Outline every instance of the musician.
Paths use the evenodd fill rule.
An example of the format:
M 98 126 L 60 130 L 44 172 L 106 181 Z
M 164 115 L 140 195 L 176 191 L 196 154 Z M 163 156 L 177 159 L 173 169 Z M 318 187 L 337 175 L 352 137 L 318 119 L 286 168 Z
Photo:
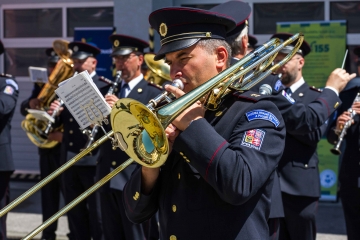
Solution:
M 54 140 L 60 143 L 51 148 L 38 148 L 40 169 L 40 177 L 43 179 L 60 167 L 60 154 L 62 135 L 62 131 L 54 131 L 49 133 L 48 138 L 50 141 Z M 44 222 L 60 210 L 60 191 L 62 191 L 61 186 L 61 178 L 57 176 L 57 178 L 45 185 L 41 190 L 41 200 L 42 216 L 43 222 Z M 41 91 L 44 84 L 42 83 L 35 83 L 30 97 L 22 102 L 20 110 L 22 115 L 27 116 L 27 109 L 38 109 L 40 105 L 40 101 L 37 97 Z M 60 58 L 55 52 L 53 48 L 47 48 L 45 52 L 47 56 L 47 64 L 48 74 L 51 74 Z M 47 240 L 56 239 L 57 221 L 56 221 L 43 230 L 41 239 Z
M 112 95 L 108 94 L 104 97 L 111 107 L 120 98 L 130 98 L 141 102 L 147 105 L 148 101 L 161 93 L 161 90 L 154 85 L 147 82 L 141 72 L 141 67 L 144 61 L 144 49 L 148 47 L 147 43 L 140 39 L 130 36 L 115 34 L 108 37 L 113 47 L 112 56 L 115 62 L 116 70 L 122 72 L 121 76 L 122 80 L 118 88 Z M 137 164 L 134 163 L 113 178 L 100 189 L 100 197 L 104 236 L 105 240 L 116 239 L 150 239 L 148 235 L 150 222 L 143 224 L 135 224 L 129 221 L 126 216 L 122 201 L 123 188 Z M 98 181 L 129 158 L 127 154 L 119 149 L 112 150 L 111 142 L 109 140 L 100 146 L 100 154 L 97 166 L 97 173 L 96 177 Z M 156 236 L 152 239 L 158 239 L 157 221 L 153 222 L 154 227 L 152 233 Z M 111 126 L 106 126 L 107 131 L 111 130 Z
M 0 166 L 0 208 L 3 209 L 9 202 L 10 196 L 9 183 L 11 174 L 15 171 L 13 160 L 11 145 L 11 136 L 10 132 L 11 128 L 11 122 L 15 109 L 19 93 L 18 85 L 14 77 L 10 75 L 6 74 L 0 74 L 0 153 L 1 157 Z M 6 214 L 0 218 L 0 240 L 6 240 L 6 219 L 7 215 Z M 0 40 L 0 55 L 4 53 L 4 46 Z
M 102 227 L 98 193 L 94 193 L 77 205 L 67 213 L 70 226 L 76 239 L 102 239 Z M 62 178 L 65 191 L 65 202 L 68 204 L 95 183 L 96 162 L 100 152 L 96 148 L 91 155 L 87 155 L 76 163 L 64 173 Z M 109 86 L 106 82 L 100 80 L 96 72 L 96 67 L 97 63 L 96 56 L 100 53 L 100 49 L 93 44 L 80 42 L 70 42 L 69 47 L 72 51 L 71 58 L 74 64 L 74 71 L 79 73 L 87 70 L 93 81 L 103 95 L 107 93 Z M 59 117 L 60 121 L 58 122 L 63 123 L 64 131 L 61 152 L 61 160 L 63 164 L 75 156 L 83 149 L 86 144 L 88 137 L 80 131 L 79 125 L 65 106 Z M 59 102 L 56 101 L 51 104 L 49 114 L 59 106 Z
M 360 231 L 359 229 L 360 223 L 360 161 L 359 157 L 360 141 L 360 101 L 354 101 L 356 94 L 360 92 L 360 84 L 351 86 L 353 87 L 346 89 L 340 94 L 343 104 L 338 110 L 337 118 L 332 125 L 328 132 L 327 138 L 330 143 L 335 145 L 338 140 L 343 127 L 350 118 L 350 114 L 347 110 L 350 108 L 356 112 L 351 125 L 346 131 L 345 139 L 341 146 L 343 154 L 339 174 L 340 188 L 339 195 L 341 199 L 345 220 L 348 240 L 360 239 Z M 354 48 L 354 52 L 359 58 L 357 63 L 360 67 L 360 47 Z M 360 68 L 357 73 L 360 74 Z
M 263 100 L 260 94 L 248 91 L 244 93 L 236 93 L 226 95 L 217 111 L 205 110 L 202 102 L 198 101 L 180 114 L 166 129 L 170 145 L 170 154 L 165 164 L 159 168 L 138 167 L 124 187 L 124 200 L 127 215 L 132 222 L 141 222 L 149 218 L 159 209 L 160 239 L 266 239 L 268 235 L 267 219 L 270 211 L 270 197 L 275 169 L 283 150 L 285 134 L 284 122 L 275 105 L 269 101 Z M 165 58 L 170 67 L 170 77 L 181 79 L 184 84 L 184 92 L 171 86 L 164 87 L 178 97 L 201 85 L 227 68 L 230 64 L 231 50 L 229 45 L 225 42 L 226 32 L 234 28 L 236 24 L 232 18 L 216 13 L 198 9 L 178 7 L 155 10 L 149 17 L 150 25 L 159 31 L 161 38 L 161 48 L 154 60 Z M 272 115 L 274 119 L 261 119 L 252 115 L 256 109 Z

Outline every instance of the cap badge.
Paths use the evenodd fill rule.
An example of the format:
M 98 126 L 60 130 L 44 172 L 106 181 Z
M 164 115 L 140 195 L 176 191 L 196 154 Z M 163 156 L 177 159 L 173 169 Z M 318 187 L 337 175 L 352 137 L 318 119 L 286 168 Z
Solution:
M 121 44 L 120 43 L 119 40 L 115 40 L 114 42 L 114 46 L 117 47 Z
M 74 52 L 76 52 L 80 49 L 79 48 L 78 46 L 74 46 L 73 48 Z
M 167 30 L 167 25 L 165 23 L 161 23 L 159 28 L 159 32 L 162 37 L 165 37 L 167 33 L 168 29 Z

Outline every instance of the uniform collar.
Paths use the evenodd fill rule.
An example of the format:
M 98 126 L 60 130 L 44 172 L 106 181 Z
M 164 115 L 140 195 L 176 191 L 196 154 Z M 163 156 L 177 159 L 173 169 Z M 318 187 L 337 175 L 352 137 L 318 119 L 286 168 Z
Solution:
M 293 93 L 305 83 L 304 79 L 303 78 L 302 76 L 301 79 L 300 79 L 296 82 L 290 86 L 291 92 Z
M 96 74 L 96 71 L 94 71 L 90 74 L 89 74 L 92 79 Z
M 133 79 L 128 82 L 129 90 L 131 91 L 143 78 L 143 74 L 140 74 L 139 76 Z M 125 81 L 122 81 L 122 82 L 121 86 L 122 88 L 125 83 Z

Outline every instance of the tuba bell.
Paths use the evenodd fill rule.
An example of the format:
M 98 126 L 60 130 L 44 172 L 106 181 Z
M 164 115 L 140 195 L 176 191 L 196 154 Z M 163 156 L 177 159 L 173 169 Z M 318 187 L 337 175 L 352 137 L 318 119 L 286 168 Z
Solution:
M 43 87 L 37 98 L 40 102 L 40 106 L 39 106 L 41 110 L 47 110 L 51 103 L 56 97 L 55 90 L 60 82 L 69 78 L 74 75 L 73 68 L 73 63 L 70 57 L 70 53 L 68 47 L 68 41 L 62 40 L 55 40 L 53 43 L 53 48 L 56 53 L 60 58 L 50 76 L 47 83 Z M 59 143 L 56 141 L 49 141 L 47 137 L 51 123 L 50 121 L 40 118 L 33 114 L 30 113 L 26 115 L 26 118 L 22 121 L 21 125 L 23 129 L 32 143 L 41 148 L 52 148 Z M 56 130 L 61 130 L 62 126 L 61 128 Z
M 170 67 L 163 59 L 155 62 L 154 58 L 155 54 L 151 53 L 148 53 L 144 55 L 144 60 L 149 69 L 146 75 L 145 79 L 149 82 L 158 86 L 162 88 L 162 85 L 167 81 L 171 81 L 170 72 Z

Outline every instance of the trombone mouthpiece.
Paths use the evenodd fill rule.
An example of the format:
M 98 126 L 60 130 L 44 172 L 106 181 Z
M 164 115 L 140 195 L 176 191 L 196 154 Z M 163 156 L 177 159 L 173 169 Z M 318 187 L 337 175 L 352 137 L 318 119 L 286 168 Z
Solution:
M 172 85 L 182 90 L 183 90 L 184 86 L 183 82 L 179 79 L 174 79 L 176 80 L 173 80 L 172 84 L 170 85 Z

